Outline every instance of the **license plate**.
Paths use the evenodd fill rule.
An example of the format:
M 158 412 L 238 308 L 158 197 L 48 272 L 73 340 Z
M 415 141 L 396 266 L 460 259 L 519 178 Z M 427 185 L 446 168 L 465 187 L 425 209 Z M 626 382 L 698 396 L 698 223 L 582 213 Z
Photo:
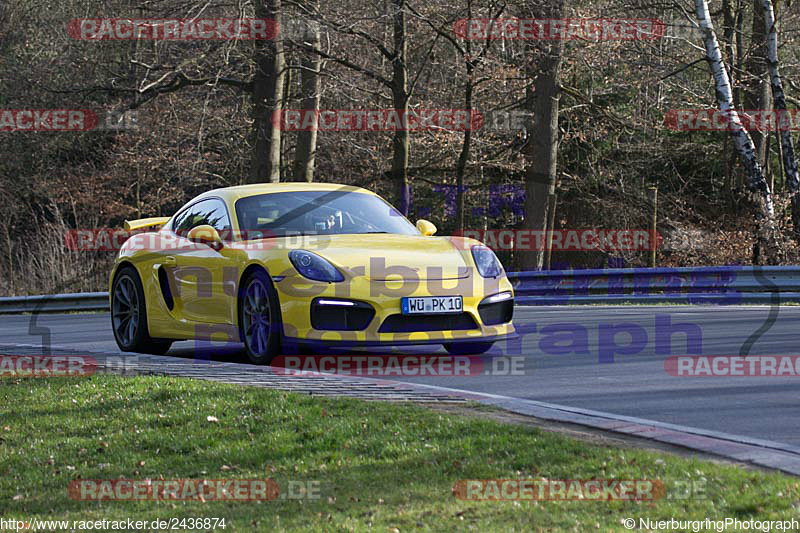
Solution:
M 463 305 L 462 296 L 448 296 L 446 297 L 406 297 L 402 298 L 402 314 L 406 315 L 415 314 L 433 314 L 460 313 L 463 309 Z

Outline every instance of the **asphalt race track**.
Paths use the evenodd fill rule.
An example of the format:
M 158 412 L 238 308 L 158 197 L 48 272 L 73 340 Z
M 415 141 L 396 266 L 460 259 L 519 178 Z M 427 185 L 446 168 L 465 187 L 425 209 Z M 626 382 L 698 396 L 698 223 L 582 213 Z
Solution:
M 771 308 L 764 306 L 561 306 L 557 307 L 517 307 L 514 321 L 521 334 L 519 341 L 496 345 L 485 359 L 485 371 L 482 375 L 454 377 L 395 377 L 391 379 L 515 397 L 706 429 L 800 446 L 800 377 L 674 377 L 665 372 L 664 361 L 669 355 L 739 355 L 749 338 L 767 321 Z M 110 328 L 109 314 L 8 315 L 0 317 L 0 345 L 41 346 L 48 336 L 51 347 L 93 352 L 118 353 Z M 750 345 L 749 355 L 800 355 L 800 306 L 781 306 L 771 327 Z M 178 357 L 199 357 L 244 362 L 243 354 L 235 347 L 197 345 L 192 342 L 176 343 L 168 354 Z M 435 353 L 429 347 L 406 348 L 405 353 Z M 510 358 L 518 358 L 516 375 L 509 375 Z

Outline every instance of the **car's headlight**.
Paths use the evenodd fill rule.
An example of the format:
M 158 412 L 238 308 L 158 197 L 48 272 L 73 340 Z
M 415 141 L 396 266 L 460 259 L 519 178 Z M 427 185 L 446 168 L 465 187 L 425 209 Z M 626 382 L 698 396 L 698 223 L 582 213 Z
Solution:
M 482 245 L 475 245 L 471 247 L 472 255 L 478 271 L 481 276 L 486 278 L 499 276 L 503 273 L 503 269 L 499 261 L 493 251 L 487 247 Z
M 327 282 L 340 282 L 344 280 L 344 276 L 328 261 L 317 254 L 304 250 L 293 250 L 289 252 L 289 257 L 293 265 L 301 275 L 311 280 Z

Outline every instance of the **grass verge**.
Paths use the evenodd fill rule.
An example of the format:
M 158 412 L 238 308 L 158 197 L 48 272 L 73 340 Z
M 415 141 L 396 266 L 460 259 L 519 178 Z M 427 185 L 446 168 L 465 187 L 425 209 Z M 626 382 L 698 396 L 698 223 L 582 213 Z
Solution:
M 798 518 L 800 492 L 796 478 L 645 451 L 593 445 L 539 429 L 441 413 L 418 406 L 311 397 L 263 389 L 165 377 L 121 377 L 98 375 L 86 379 L 56 378 L 0 379 L 0 486 L 1 518 L 63 520 L 146 520 L 200 517 L 225 518 L 225 531 L 276 530 L 387 531 L 417 529 L 443 531 L 457 529 L 537 531 L 624 530 L 622 519 L 784 519 Z M 75 501 L 66 494 L 69 482 L 78 479 L 221 479 L 272 478 L 278 482 L 284 496 L 269 502 L 130 501 Z M 656 501 L 561 501 L 557 502 L 461 501 L 452 495 L 453 484 L 462 479 L 523 479 L 660 479 L 667 487 L 667 498 Z M 318 499 L 302 496 L 302 487 L 318 492 Z

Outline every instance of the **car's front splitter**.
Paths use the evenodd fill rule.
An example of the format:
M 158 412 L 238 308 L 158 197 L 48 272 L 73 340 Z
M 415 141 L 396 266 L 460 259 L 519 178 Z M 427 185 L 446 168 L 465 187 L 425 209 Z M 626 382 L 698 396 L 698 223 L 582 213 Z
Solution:
M 513 333 L 500 335 L 465 338 L 451 338 L 429 339 L 387 341 L 369 340 L 364 341 L 346 340 L 336 340 L 302 339 L 283 336 L 282 341 L 284 349 L 290 350 L 293 348 L 303 347 L 316 348 L 351 348 L 374 347 L 384 347 L 388 348 L 402 346 L 427 345 L 440 345 L 448 343 L 461 344 L 495 342 L 512 340 L 518 338 L 518 333 Z

